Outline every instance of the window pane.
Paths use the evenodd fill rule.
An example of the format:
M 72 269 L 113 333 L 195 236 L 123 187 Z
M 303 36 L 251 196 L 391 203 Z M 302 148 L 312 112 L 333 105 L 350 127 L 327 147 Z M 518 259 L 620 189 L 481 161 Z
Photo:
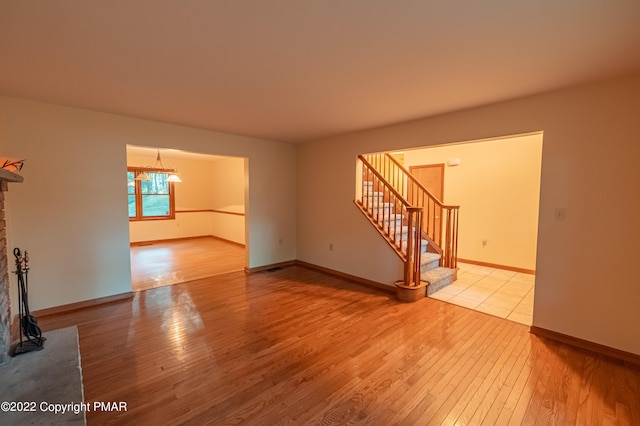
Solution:
M 165 173 L 155 173 L 147 172 L 151 180 L 141 181 L 142 187 L 142 194 L 169 194 L 169 183 L 167 180 L 168 175 Z
M 130 220 L 138 220 L 147 218 L 158 219 L 156 218 L 169 219 L 173 219 L 173 213 L 172 208 L 173 204 L 172 183 L 167 181 L 168 175 L 168 171 L 145 171 L 151 180 L 135 181 L 136 175 L 143 172 L 145 168 L 132 168 L 127 171 L 128 191 L 128 202 L 129 216 Z
M 168 195 L 142 195 L 142 217 L 157 216 L 170 216 L 170 204 Z
M 136 204 L 135 195 L 128 195 L 128 203 L 129 217 L 136 217 Z
M 128 173 L 127 171 L 128 187 L 128 194 L 134 194 L 135 192 L 135 182 L 134 177 L 135 179 L 134 172 L 129 171 Z

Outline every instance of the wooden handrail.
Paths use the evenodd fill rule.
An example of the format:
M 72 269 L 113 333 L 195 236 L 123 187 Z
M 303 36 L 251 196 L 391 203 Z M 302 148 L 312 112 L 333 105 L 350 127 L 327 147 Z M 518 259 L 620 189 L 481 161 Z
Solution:
M 420 268 L 422 241 L 421 235 L 423 207 L 413 205 L 396 189 L 391 185 L 380 172 L 373 167 L 365 157 L 358 156 L 363 168 L 363 175 L 367 175 L 370 180 L 362 182 L 362 196 L 360 200 L 356 200 L 356 204 L 401 259 L 404 263 L 404 284 L 408 286 L 417 286 L 421 285 L 420 276 Z

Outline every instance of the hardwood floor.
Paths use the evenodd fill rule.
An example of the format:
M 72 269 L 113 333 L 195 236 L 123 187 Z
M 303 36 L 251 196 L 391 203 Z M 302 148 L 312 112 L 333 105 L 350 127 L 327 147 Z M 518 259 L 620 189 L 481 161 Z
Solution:
M 129 300 L 39 319 L 45 330 L 78 324 L 86 401 L 125 401 L 127 412 L 88 412 L 88 424 L 276 424 L 471 425 L 552 424 L 565 425 L 640 424 L 640 368 L 531 335 L 527 326 L 429 298 L 413 304 L 400 304 L 390 295 L 298 266 L 251 275 L 240 272 L 139 292 Z
M 214 237 L 197 238 L 157 242 L 147 245 L 138 245 L 131 247 L 132 291 L 139 291 L 218 275 L 243 270 L 245 265 L 245 247 Z

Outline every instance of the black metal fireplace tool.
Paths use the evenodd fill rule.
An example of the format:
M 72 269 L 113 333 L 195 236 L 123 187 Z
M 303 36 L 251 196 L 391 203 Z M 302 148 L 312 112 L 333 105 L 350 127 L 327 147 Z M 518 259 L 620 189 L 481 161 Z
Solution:
M 23 256 L 19 248 L 15 248 L 13 252 L 16 259 L 16 271 L 13 272 L 17 275 L 18 287 L 19 321 L 20 341 L 16 345 L 13 352 L 13 356 L 35 350 L 42 350 L 46 338 L 42 336 L 42 332 L 37 323 L 37 319 L 30 313 L 28 302 L 28 285 L 29 259 L 26 249 Z

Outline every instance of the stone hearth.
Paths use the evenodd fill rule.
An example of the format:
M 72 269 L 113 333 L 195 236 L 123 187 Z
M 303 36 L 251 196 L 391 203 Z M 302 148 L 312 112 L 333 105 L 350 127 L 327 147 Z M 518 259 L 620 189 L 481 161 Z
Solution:
M 7 240 L 7 227 L 5 217 L 5 193 L 8 189 L 7 182 L 23 182 L 22 176 L 16 174 L 0 168 L 0 366 L 8 362 L 12 339 L 11 332 L 11 321 L 12 317 L 9 290 L 10 290 L 8 253 Z

